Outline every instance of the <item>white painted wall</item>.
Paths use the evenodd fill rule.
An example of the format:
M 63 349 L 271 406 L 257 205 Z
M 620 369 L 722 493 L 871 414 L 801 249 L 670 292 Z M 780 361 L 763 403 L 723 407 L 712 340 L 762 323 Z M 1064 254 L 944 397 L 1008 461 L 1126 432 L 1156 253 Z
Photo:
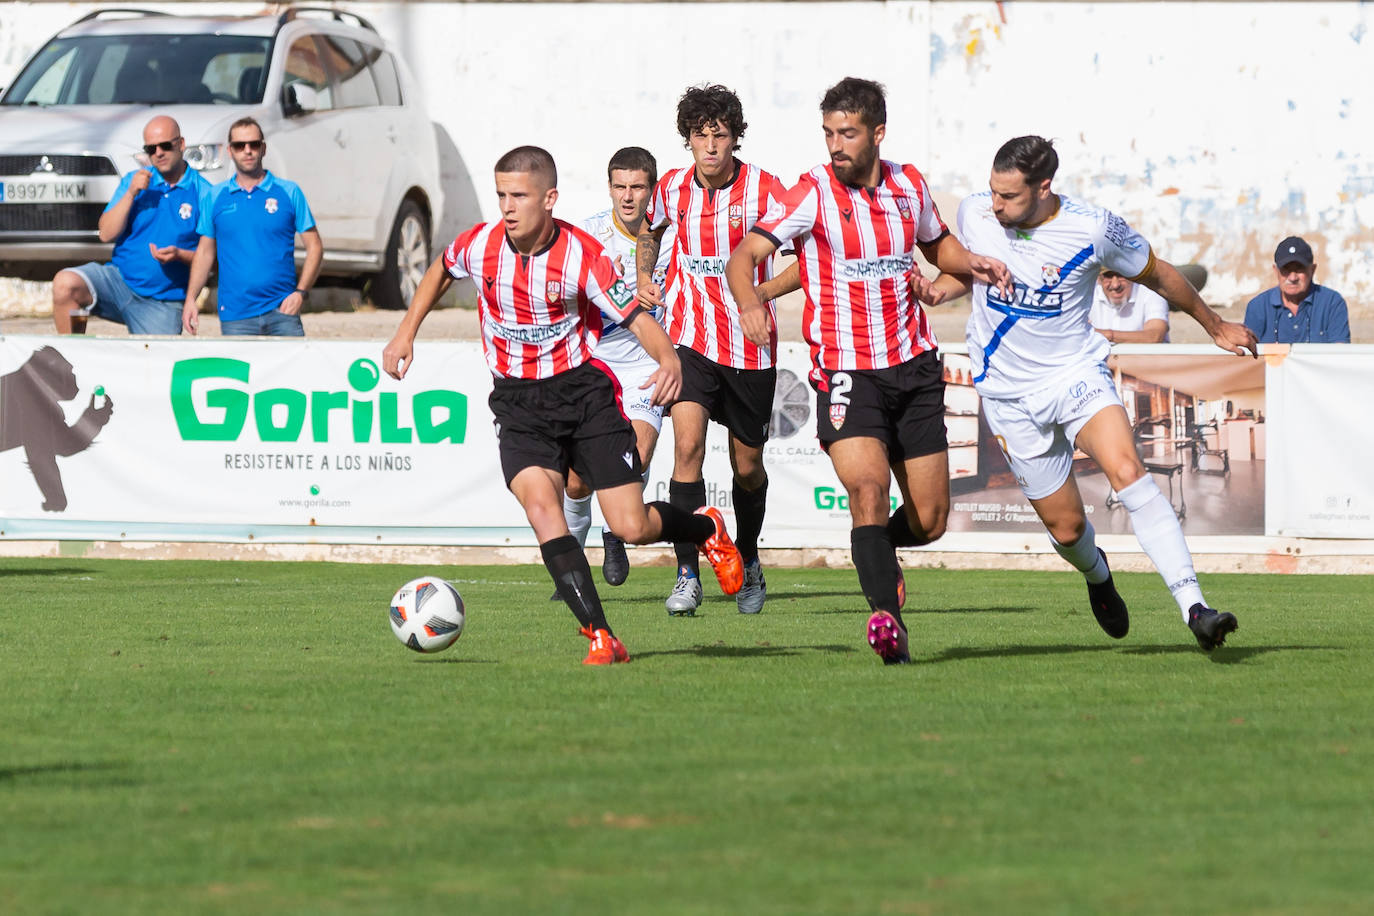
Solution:
M 1146 233 L 1164 258 L 1208 266 L 1207 298 L 1222 305 L 1240 303 L 1271 282 L 1272 249 L 1285 234 L 1303 234 L 1317 251 L 1319 279 L 1341 290 L 1357 311 L 1374 309 L 1374 155 L 1366 149 L 1374 135 L 1374 45 L 1368 4 L 1308 2 L 836 2 L 832 3 L 352 3 L 402 52 L 425 87 L 431 112 L 457 146 L 449 170 L 451 212 L 468 221 L 495 215 L 488 174 L 497 156 L 514 145 L 533 142 L 550 148 L 561 166 L 562 216 L 573 217 L 603 207 L 604 162 L 618 146 L 638 143 L 656 152 L 662 168 L 688 161 L 673 126 L 675 101 L 685 85 L 721 81 L 740 92 L 750 126 L 741 155 L 790 180 L 823 157 L 816 105 L 825 87 L 849 73 L 878 79 L 890 89 L 887 157 L 916 162 L 944 201 L 983 187 L 992 153 L 1008 137 L 1034 132 L 1055 138 L 1063 161 L 1059 187 L 1118 210 Z M 0 85 L 8 81 L 30 52 L 93 5 L 7 3 L 0 7 Z M 260 5 L 150 4 L 170 10 L 254 12 Z

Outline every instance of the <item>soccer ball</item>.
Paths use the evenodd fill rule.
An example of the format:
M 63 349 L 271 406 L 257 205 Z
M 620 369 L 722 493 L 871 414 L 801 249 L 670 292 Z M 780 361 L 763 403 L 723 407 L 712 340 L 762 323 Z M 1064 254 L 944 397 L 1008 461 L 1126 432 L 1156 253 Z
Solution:
M 458 592 L 450 583 L 436 576 L 425 576 L 411 581 L 400 587 L 391 599 L 389 611 L 390 624 L 396 637 L 411 650 L 424 653 L 439 652 L 451 646 L 461 635 L 465 622 L 464 602 Z

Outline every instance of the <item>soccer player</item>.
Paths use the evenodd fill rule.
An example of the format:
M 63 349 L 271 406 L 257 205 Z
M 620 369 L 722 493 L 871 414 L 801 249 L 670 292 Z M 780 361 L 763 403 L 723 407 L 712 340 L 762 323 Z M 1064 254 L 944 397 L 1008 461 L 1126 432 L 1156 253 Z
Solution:
M 668 337 L 627 292 L 599 244 L 587 233 L 553 217 L 557 179 L 554 158 L 540 147 L 521 146 L 503 155 L 495 166 L 495 184 L 503 222 L 479 224 L 462 233 L 429 267 L 396 333 L 383 351 L 383 369 L 401 380 L 413 363 L 415 335 L 426 314 L 455 278 L 473 277 L 480 293 L 483 349 L 495 382 L 488 402 L 496 420 L 504 480 L 524 509 L 553 580 L 592 644 L 583 663 L 599 665 L 629 661 L 629 655 L 608 624 L 581 547 L 569 532 L 561 506 L 567 471 L 571 468 L 598 494 L 602 511 L 613 530 L 632 543 L 685 540 L 701 546 L 727 595 L 739 591 L 743 566 L 717 508 L 690 513 L 664 502 L 642 503 L 641 465 L 632 427 L 621 410 L 614 380 L 590 356 L 601 330 L 601 311 L 617 316 L 659 364 L 647 381 L 658 404 L 672 400 L 681 386 L 681 368 Z
M 1156 257 L 1148 242 L 1116 214 L 1051 190 L 1059 159 L 1049 140 L 1027 135 L 1007 141 L 994 156 L 988 191 L 968 197 L 959 208 L 958 226 L 969 249 L 1004 259 L 1015 280 L 1010 296 L 975 279 L 972 310 L 966 337 L 984 412 L 1024 493 L 1046 526 L 1055 550 L 1086 577 L 1092 611 L 1105 633 L 1118 640 L 1128 634 L 1128 611 L 1114 586 L 1105 554 L 1098 548 L 1071 470 L 1075 446 L 1093 458 L 1128 510 L 1137 539 L 1162 576 L 1202 650 L 1211 651 L 1238 627 L 1235 615 L 1210 609 L 1198 584 L 1187 544 L 1172 506 L 1150 477 L 1137 453 L 1128 419 L 1105 362 L 1111 344 L 1088 323 L 1093 287 L 1100 271 L 1112 270 L 1150 289 L 1199 322 L 1220 348 L 1240 355 L 1255 354 L 1256 338 L 1244 325 L 1221 320 L 1172 265 Z
M 670 407 L 674 438 L 674 469 L 669 492 L 670 503 L 690 511 L 706 504 L 706 489 L 702 475 L 708 419 L 728 428 L 737 529 L 736 543 L 745 562 L 745 580 L 736 600 L 740 613 L 760 613 L 767 595 L 756 543 L 764 520 L 768 480 L 763 463 L 763 448 L 768 436 L 776 374 L 775 364 L 776 334 L 763 341 L 748 341 L 740 327 L 738 311 L 723 278 L 727 257 L 783 190 L 775 176 L 735 158 L 747 126 L 738 96 L 722 85 L 687 88 L 677 106 L 677 129 L 694 160 L 693 166 L 670 171 L 656 185 L 636 244 L 640 301 L 653 305 L 660 290 L 650 284 L 664 233 L 671 226 L 676 234 L 666 280 L 667 328 L 683 364 L 683 390 Z M 670 615 L 693 616 L 702 599 L 696 552 L 691 545 L 677 544 L 678 578 L 665 604 Z M 772 278 L 771 261 L 756 269 L 756 283 Z
M 609 191 L 612 207 L 582 221 L 582 228 L 601 244 L 631 296 L 637 288 L 636 242 L 657 176 L 657 162 L 651 153 L 640 147 L 624 147 L 611 156 L 607 169 Z M 654 399 L 655 392 L 643 385 L 660 366 L 641 346 L 638 338 L 613 315 L 602 315 L 603 329 L 593 355 L 616 377 L 622 396 L 622 404 L 633 428 L 645 478 L 661 429 L 664 407 Z M 591 489 L 574 473 L 570 473 L 563 504 L 566 519 L 572 535 L 584 546 L 591 521 Z M 602 573 L 607 583 L 617 587 L 628 578 L 629 564 L 624 542 L 607 527 L 602 534 L 604 553 Z M 662 252 L 652 272 L 653 283 L 662 285 L 671 248 Z M 661 309 L 649 311 L 655 321 L 662 322 Z
M 868 642 L 887 665 L 909 661 L 908 637 L 900 609 L 905 597 L 894 546 L 928 544 L 943 535 L 949 508 L 947 440 L 944 422 L 944 386 L 934 333 L 917 298 L 938 304 L 949 290 L 964 289 L 963 282 L 944 275 L 976 273 L 995 282 L 1006 277 L 1003 264 L 971 256 L 942 222 L 925 179 L 915 167 L 880 159 L 879 145 L 885 136 L 886 108 L 883 86 L 850 76 L 828 89 L 821 100 L 822 126 L 831 161 L 808 172 L 752 230 L 731 256 L 726 271 L 747 339 L 761 345 L 775 338 L 774 316 L 758 298 L 752 272 L 786 241 L 796 239 L 804 301 L 803 331 L 812 353 L 811 383 L 818 393 L 817 435 L 850 499 L 852 556 L 862 590 L 873 611 L 867 626 Z M 943 273 L 933 281 L 925 280 L 913 260 L 917 249 Z M 904 505 L 889 518 L 889 491 L 894 473 Z

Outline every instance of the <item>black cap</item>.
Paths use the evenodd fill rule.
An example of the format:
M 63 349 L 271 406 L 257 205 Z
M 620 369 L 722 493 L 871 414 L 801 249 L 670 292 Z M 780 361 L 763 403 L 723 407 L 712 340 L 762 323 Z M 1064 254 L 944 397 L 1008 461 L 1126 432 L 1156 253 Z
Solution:
M 1311 267 L 1314 262 L 1313 253 L 1309 244 L 1300 237 L 1290 236 L 1279 243 L 1274 256 L 1274 262 L 1277 267 L 1282 267 L 1290 263 L 1299 263 L 1306 267 Z

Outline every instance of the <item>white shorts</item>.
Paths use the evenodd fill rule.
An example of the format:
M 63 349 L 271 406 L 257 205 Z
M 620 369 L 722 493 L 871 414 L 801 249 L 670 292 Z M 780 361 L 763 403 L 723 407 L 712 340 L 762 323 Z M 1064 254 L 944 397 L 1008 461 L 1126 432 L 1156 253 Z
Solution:
M 983 398 L 982 405 L 989 427 L 996 436 L 1023 492 L 1030 500 L 1050 496 L 1063 485 L 1071 473 L 1076 437 L 1086 423 L 1099 411 L 1110 406 L 1122 406 L 1112 375 L 1104 363 L 1085 363 L 1062 375 L 1049 386 L 1015 399 Z
M 628 360 L 608 359 L 598 351 L 594 357 L 606 366 L 620 385 L 622 406 L 626 416 L 632 421 L 640 421 L 650 425 L 657 431 L 661 431 L 664 407 L 652 404 L 654 388 L 640 388 L 658 368 L 658 363 L 643 350 L 639 350 L 637 357 Z

